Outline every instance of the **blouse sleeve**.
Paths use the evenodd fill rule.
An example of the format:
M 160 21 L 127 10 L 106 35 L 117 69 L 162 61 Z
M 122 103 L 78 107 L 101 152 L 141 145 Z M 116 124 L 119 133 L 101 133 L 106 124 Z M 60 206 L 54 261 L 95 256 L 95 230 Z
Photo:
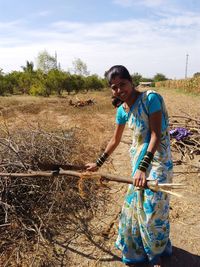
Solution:
M 126 124 L 126 120 L 127 121 L 125 110 L 124 112 L 123 108 L 121 104 L 120 107 L 118 107 L 116 115 L 116 123 L 119 124 Z
M 149 114 L 151 114 L 155 112 L 160 111 L 162 109 L 160 100 L 157 94 L 155 93 L 150 93 L 147 98 L 148 102 L 148 106 Z

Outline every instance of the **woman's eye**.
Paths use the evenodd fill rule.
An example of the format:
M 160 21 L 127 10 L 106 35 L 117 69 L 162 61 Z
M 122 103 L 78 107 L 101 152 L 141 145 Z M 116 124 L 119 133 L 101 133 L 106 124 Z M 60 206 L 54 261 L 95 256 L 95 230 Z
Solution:
M 124 88 L 126 85 L 126 83 L 122 82 L 123 83 L 119 83 L 118 85 L 111 86 L 111 89 L 115 91 L 119 89 Z

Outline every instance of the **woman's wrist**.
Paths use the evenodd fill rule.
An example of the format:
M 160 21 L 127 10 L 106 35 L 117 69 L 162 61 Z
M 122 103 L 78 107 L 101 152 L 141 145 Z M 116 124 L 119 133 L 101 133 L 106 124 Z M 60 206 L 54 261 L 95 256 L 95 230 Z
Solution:
M 152 152 L 148 151 L 147 151 L 144 157 L 141 161 L 138 167 L 139 170 L 143 172 L 147 172 L 146 171 L 148 168 L 150 164 L 153 159 L 153 155 L 154 156 Z
M 96 161 L 96 165 L 99 167 L 101 167 L 107 159 L 109 157 L 108 153 L 104 152 Z

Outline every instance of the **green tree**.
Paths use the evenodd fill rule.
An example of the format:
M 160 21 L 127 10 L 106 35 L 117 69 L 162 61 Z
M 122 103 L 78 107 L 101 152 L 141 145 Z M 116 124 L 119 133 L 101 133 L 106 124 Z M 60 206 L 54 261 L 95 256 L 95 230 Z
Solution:
M 15 84 L 11 74 L 4 74 L 1 70 L 0 73 L 0 95 L 5 95 L 9 93 L 9 94 L 11 93 L 12 95 L 13 91 L 14 85 Z
M 21 66 L 21 67 L 24 72 L 33 73 L 34 73 L 34 63 L 32 61 L 28 62 L 30 61 L 26 61 L 26 65 L 25 66 Z
M 6 74 L 5 77 L 7 92 L 11 94 L 14 94 L 19 93 L 19 78 L 21 74 L 21 72 L 17 71 L 13 71 L 13 72 Z
M 21 67 L 23 71 L 20 75 L 19 78 L 19 88 L 22 93 L 27 94 L 28 94 L 30 89 L 34 82 L 34 80 L 36 77 L 34 69 L 34 63 L 30 61 L 26 61 L 26 65 Z
M 74 74 L 68 74 L 65 83 L 64 87 L 65 89 L 68 93 L 68 94 L 73 91 L 75 91 L 75 93 L 79 93 L 78 92 L 85 89 L 85 81 L 83 76 Z
M 168 79 L 165 75 L 161 73 L 157 73 L 153 78 L 154 82 L 156 82 L 168 80 Z
M 104 84 L 102 80 L 103 79 L 101 79 L 95 74 L 93 75 L 92 75 L 85 77 L 85 88 L 88 92 L 89 89 L 98 90 L 102 90 L 100 89 L 104 88 Z
M 76 75 L 87 76 L 89 75 L 89 70 L 88 72 L 86 63 L 83 62 L 80 58 L 76 58 L 72 63 L 73 67 L 73 71 Z
M 65 84 L 67 77 L 66 73 L 62 71 L 57 69 L 53 69 L 48 72 L 46 81 L 46 85 L 49 89 L 51 93 L 54 92 L 58 94 L 59 95 L 61 95 L 63 90 L 65 89 Z
M 5 94 L 5 88 L 6 90 L 5 83 L 5 79 L 2 71 L 0 68 L 0 94 L 1 96 Z
M 196 72 L 195 74 L 194 72 L 193 78 L 195 78 L 200 77 L 200 72 Z
M 21 72 L 19 76 L 19 78 L 18 83 L 20 92 L 24 94 L 28 94 L 29 91 L 32 84 L 32 77 L 30 73 L 26 72 Z
M 137 73 L 135 73 L 132 75 L 131 75 L 133 83 L 135 86 L 138 86 L 142 78 L 142 75 L 136 72 Z
M 39 52 L 38 56 L 36 62 L 37 60 L 37 69 L 38 69 L 45 73 L 46 75 L 50 70 L 57 69 L 57 58 L 53 56 L 52 56 L 45 50 L 40 52 Z
M 51 93 L 51 89 L 48 87 L 47 82 L 47 74 L 46 74 L 42 71 L 41 70 L 37 70 L 36 73 L 35 79 L 34 79 L 29 91 L 29 94 L 36 96 L 43 96 L 48 97 Z
M 69 73 L 67 73 L 66 78 L 64 84 L 64 90 L 66 90 L 68 94 L 69 95 L 73 90 L 73 78 L 71 74 Z

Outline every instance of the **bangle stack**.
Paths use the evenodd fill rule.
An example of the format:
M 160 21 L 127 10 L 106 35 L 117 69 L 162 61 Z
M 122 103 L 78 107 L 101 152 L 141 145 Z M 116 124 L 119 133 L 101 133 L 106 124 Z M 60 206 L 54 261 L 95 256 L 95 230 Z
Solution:
M 101 167 L 109 156 L 108 154 L 104 152 L 97 160 L 96 163 L 98 167 Z
M 138 167 L 138 169 L 144 172 L 146 172 L 146 171 L 148 168 L 150 164 L 153 159 L 153 155 L 154 157 L 153 153 L 152 153 L 148 151 L 147 151 L 144 157 L 141 161 Z

